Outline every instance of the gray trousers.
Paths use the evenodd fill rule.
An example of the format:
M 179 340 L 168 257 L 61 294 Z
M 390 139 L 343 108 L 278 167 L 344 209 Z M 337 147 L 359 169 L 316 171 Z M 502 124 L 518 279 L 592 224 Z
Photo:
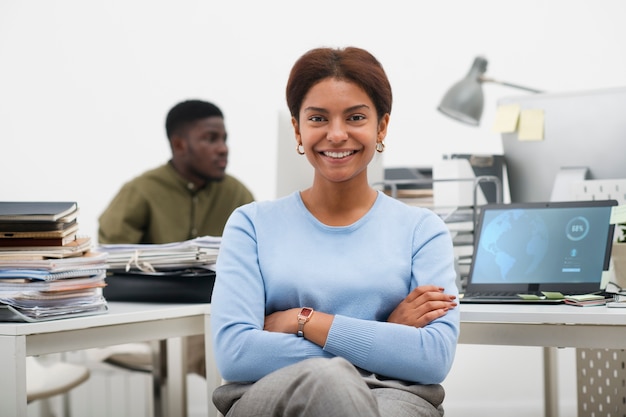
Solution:
M 382 379 L 355 367 L 343 358 L 315 358 L 275 371 L 256 382 L 247 384 L 231 383 L 220 386 L 213 392 L 213 402 L 221 413 L 227 417 L 398 417 L 443 417 L 443 409 L 441 405 L 444 395 L 443 388 L 439 385 L 410 385 L 402 381 Z

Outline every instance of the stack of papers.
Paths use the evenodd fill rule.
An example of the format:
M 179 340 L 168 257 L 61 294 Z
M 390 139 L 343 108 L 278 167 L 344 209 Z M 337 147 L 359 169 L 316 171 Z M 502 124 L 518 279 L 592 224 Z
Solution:
M 118 271 L 128 272 L 135 271 L 153 273 L 160 271 L 172 271 L 190 268 L 200 268 L 213 269 L 217 258 L 221 238 L 217 237 L 205 236 L 185 241 L 165 244 L 112 244 L 100 245 L 96 250 L 108 253 L 108 269 L 113 272 Z
M 72 201 L 64 202 L 32 201 L 28 202 L 0 202 L 0 321 L 25 321 L 32 322 L 104 313 L 108 309 L 101 289 L 106 285 L 106 253 L 91 252 L 91 238 L 78 236 L 78 204 Z
M 22 259 L 0 260 L 0 321 L 25 321 L 32 322 L 103 313 L 107 311 L 107 305 L 101 290 L 105 286 L 106 268 L 106 253 L 89 252 L 85 256 L 62 259 Z

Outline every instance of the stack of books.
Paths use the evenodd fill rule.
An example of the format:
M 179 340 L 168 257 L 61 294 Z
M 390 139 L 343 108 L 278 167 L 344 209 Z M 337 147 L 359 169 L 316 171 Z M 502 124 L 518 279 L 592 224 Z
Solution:
M 107 253 L 91 251 L 91 238 L 78 236 L 78 207 L 76 202 L 0 202 L 0 321 L 27 321 L 31 322 L 103 313 L 107 311 L 107 305 L 101 289 L 105 287 Z
M 81 256 L 89 250 L 91 243 L 90 238 L 78 236 L 78 223 L 77 218 L 79 210 L 76 202 L 0 202 L 0 259 L 23 258 L 28 255 L 31 259 L 52 258 L 62 258 L 74 256 Z

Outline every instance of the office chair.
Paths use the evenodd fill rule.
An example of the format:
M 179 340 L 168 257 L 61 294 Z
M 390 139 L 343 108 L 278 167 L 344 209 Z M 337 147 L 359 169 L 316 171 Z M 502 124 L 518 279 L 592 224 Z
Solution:
M 65 362 L 56 362 L 49 365 L 43 365 L 37 357 L 27 356 L 26 361 L 27 399 L 28 404 L 38 400 L 46 400 L 54 396 L 66 393 L 72 389 L 86 381 L 90 377 L 90 372 L 88 368 L 81 365 Z M 43 401 L 41 405 L 41 413 L 42 417 L 53 416 L 50 405 L 47 401 Z
M 150 343 L 129 343 L 127 344 L 117 345 L 100 348 L 88 349 L 87 356 L 91 361 L 107 363 L 130 371 L 134 371 L 151 373 L 153 367 L 152 360 L 153 352 Z

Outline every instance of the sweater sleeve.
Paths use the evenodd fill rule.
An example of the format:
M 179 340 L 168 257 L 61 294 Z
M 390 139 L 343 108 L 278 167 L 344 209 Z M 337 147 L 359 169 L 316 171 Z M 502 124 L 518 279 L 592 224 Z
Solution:
M 234 211 L 227 223 L 221 243 L 217 264 L 217 277 L 212 296 L 211 324 L 215 358 L 218 369 L 223 378 L 230 382 L 256 381 L 273 371 L 310 357 L 333 357 L 330 353 L 324 352 L 322 348 L 303 338 L 297 338 L 289 334 L 269 332 L 263 330 L 265 315 L 265 284 L 260 271 L 255 230 L 252 220 L 250 216 L 254 216 L 254 205 L 248 205 Z

